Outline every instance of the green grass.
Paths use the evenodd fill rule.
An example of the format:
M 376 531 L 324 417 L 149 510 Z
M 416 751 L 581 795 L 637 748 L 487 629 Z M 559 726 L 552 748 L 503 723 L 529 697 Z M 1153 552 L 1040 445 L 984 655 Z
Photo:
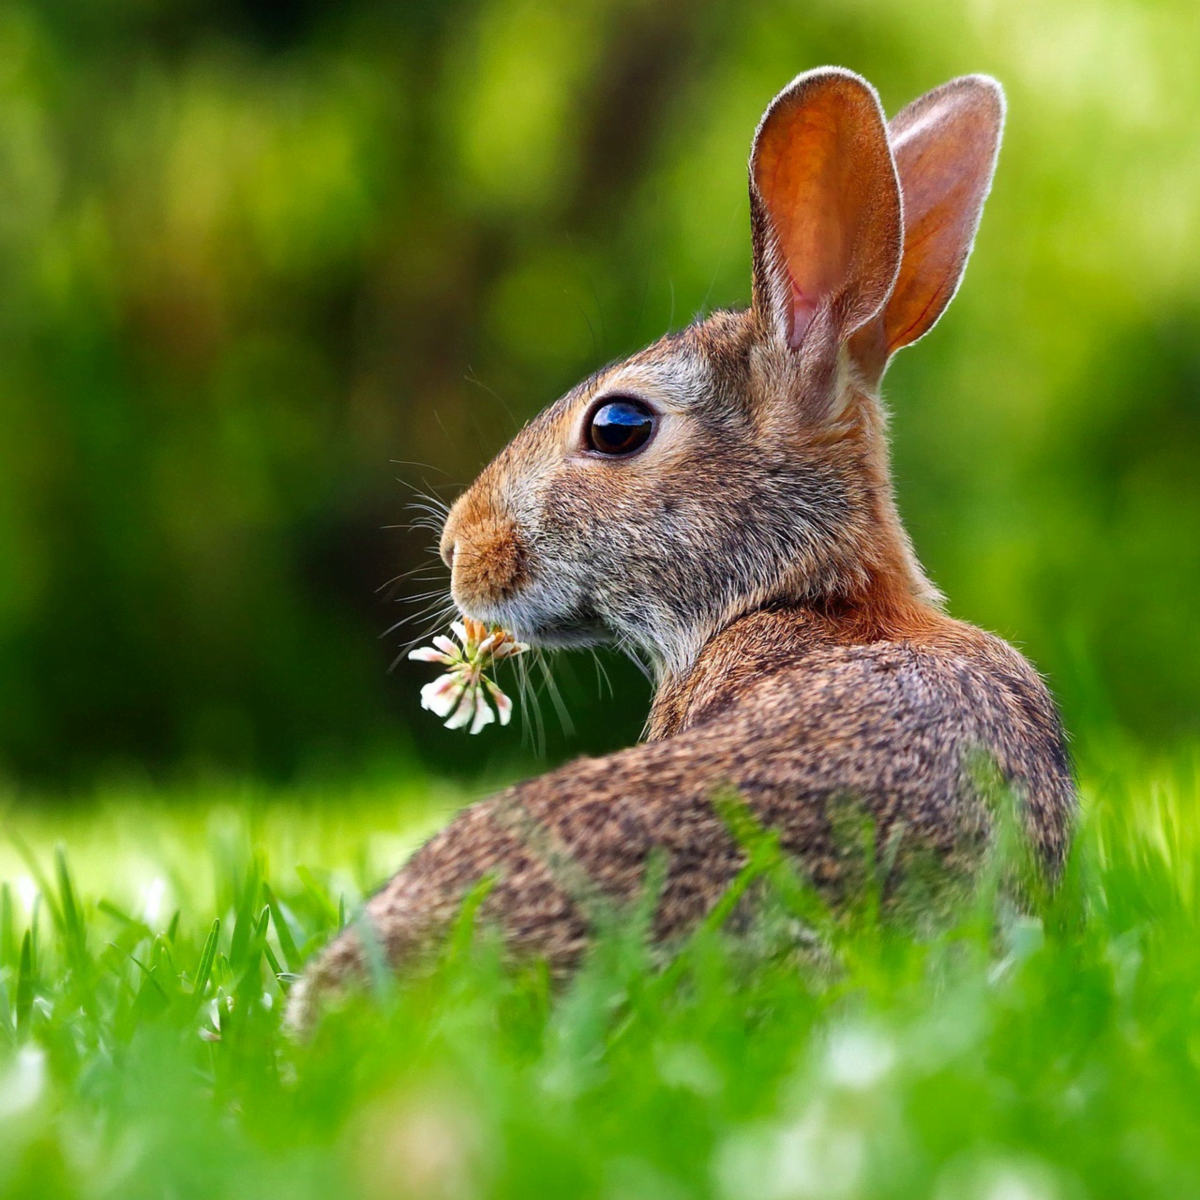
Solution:
M 573 986 L 556 997 L 537 968 L 504 971 L 487 936 L 472 938 L 466 917 L 431 975 L 399 984 L 381 976 L 356 1004 L 328 1018 L 311 1044 L 295 1047 L 280 1034 L 281 972 L 292 971 L 456 797 L 380 781 L 348 795 L 271 796 L 222 788 L 169 797 L 112 794 L 70 811 L 10 807 L 6 824 L 17 839 L 0 864 L 0 1195 L 16 1197 L 591 1197 L 614 1200 L 933 1197 L 937 1200 L 1200 1196 L 1200 793 L 1194 756 L 1155 765 L 1133 759 L 1089 772 L 1087 814 L 1061 888 L 1032 915 L 1012 916 L 987 884 L 950 931 L 921 941 L 879 922 L 869 901 L 838 919 L 813 912 L 810 899 L 787 882 L 771 884 L 775 916 L 799 911 L 820 929 L 826 949 L 803 968 L 760 938 L 748 949 L 706 929 L 666 965 L 646 953 L 637 913 L 605 935 Z M 760 852 L 758 864 L 775 879 L 773 856 Z

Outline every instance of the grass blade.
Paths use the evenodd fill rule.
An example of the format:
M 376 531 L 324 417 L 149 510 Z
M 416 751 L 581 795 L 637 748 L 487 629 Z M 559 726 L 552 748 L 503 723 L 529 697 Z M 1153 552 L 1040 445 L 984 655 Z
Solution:
M 11 890 L 8 884 L 4 883 L 0 887 L 0 966 L 15 965 L 17 951 Z
M 53 919 L 57 925 L 62 926 L 62 917 L 55 900 L 54 890 L 42 870 L 33 851 L 15 829 L 9 828 L 8 833 L 9 839 L 26 865 L 37 884 L 40 895 L 50 907 Z
M 72 965 L 82 976 L 90 963 L 86 945 L 86 931 L 67 863 L 64 849 L 60 845 L 55 852 L 62 934 L 68 958 Z
M 281 979 L 285 974 L 291 974 L 284 971 L 282 967 L 271 948 L 268 942 L 264 939 L 262 946 L 263 953 L 267 960 L 271 970 L 277 981 Z
M 220 929 L 220 918 L 214 919 L 204 946 L 194 979 L 192 991 L 197 1001 L 203 1000 L 212 971 L 216 953 Z
M 299 970 L 303 960 L 298 950 L 281 904 L 269 885 L 264 882 L 264 889 L 272 922 L 288 971 L 295 972 Z M 280 974 L 277 965 L 275 974 Z
M 309 868 L 301 865 L 296 867 L 296 873 L 304 886 L 307 893 L 317 905 L 329 924 L 340 928 L 342 914 L 329 897 L 327 889 L 323 889 Z
M 22 940 L 16 990 L 16 1012 L 18 1037 L 22 1039 L 28 1036 L 34 996 L 34 959 L 32 935 L 31 931 L 27 930 Z

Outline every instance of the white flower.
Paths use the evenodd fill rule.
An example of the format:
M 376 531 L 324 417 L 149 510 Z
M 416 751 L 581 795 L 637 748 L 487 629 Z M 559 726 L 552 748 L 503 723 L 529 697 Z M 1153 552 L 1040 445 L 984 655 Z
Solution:
M 489 628 L 480 622 L 466 618 L 452 623 L 451 628 L 461 645 L 444 636 L 434 637 L 433 645 L 412 650 L 408 657 L 413 660 L 438 663 L 450 669 L 421 689 L 421 705 L 443 719 L 447 728 L 455 729 L 469 726 L 469 732 L 475 734 L 498 717 L 501 725 L 507 725 L 512 715 L 512 702 L 493 681 L 484 674 L 495 662 L 524 653 L 529 648 L 498 627 Z

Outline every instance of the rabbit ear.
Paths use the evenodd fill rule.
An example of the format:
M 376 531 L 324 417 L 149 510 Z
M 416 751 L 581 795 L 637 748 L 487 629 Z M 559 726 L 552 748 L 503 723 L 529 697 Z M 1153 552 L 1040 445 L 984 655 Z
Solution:
M 902 231 L 900 191 L 877 93 L 861 77 L 839 68 L 823 68 L 800 75 L 772 101 L 756 132 L 750 162 L 750 187 L 754 267 L 754 307 L 764 328 L 806 355 L 834 348 L 879 311 L 893 287 L 901 257 Z
M 904 249 L 899 275 L 883 316 L 886 356 L 917 340 L 932 328 L 955 294 L 965 270 L 996 164 L 1005 115 L 1004 93 L 998 81 L 986 76 L 974 75 L 952 80 L 907 105 L 889 124 L 889 134 L 902 189 L 904 214 Z

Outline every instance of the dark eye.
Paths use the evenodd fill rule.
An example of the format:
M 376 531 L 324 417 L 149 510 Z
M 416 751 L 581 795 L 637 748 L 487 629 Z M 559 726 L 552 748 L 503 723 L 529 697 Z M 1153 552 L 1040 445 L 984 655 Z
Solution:
M 601 405 L 592 415 L 587 432 L 590 448 L 605 455 L 628 455 L 639 449 L 647 442 L 654 428 L 654 415 L 646 405 L 635 399 L 617 399 Z

